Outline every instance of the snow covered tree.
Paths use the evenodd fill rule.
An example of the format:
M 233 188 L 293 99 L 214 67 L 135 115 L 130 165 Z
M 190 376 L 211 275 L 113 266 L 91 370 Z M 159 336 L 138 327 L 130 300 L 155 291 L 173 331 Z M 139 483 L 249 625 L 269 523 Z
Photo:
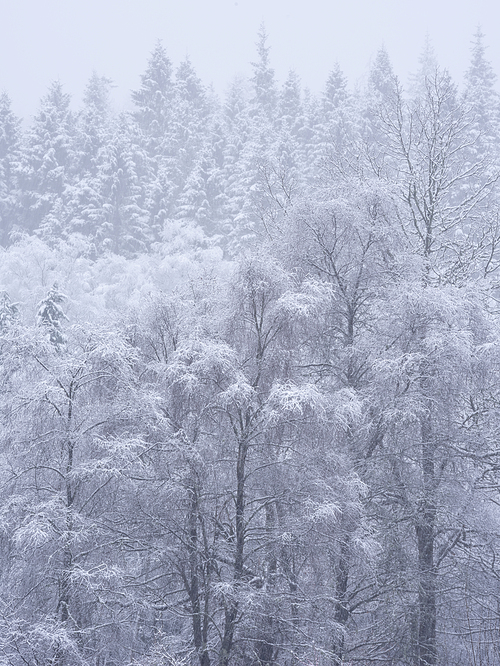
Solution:
M 144 135 L 148 152 L 152 155 L 156 155 L 162 152 L 164 139 L 169 133 L 173 108 L 173 98 L 172 67 L 171 63 L 162 44 L 159 40 L 154 48 L 148 61 L 146 71 L 141 76 L 141 87 L 132 93 L 132 99 L 137 108 L 134 113 L 134 117 Z
M 407 343 L 401 350 L 401 358 L 411 358 L 412 378 L 401 384 L 405 386 L 403 401 L 410 400 L 410 421 L 397 430 L 415 450 L 413 457 L 418 475 L 411 483 L 400 482 L 406 475 L 399 467 L 394 484 L 399 484 L 408 522 L 414 533 L 414 570 L 418 585 L 416 595 L 416 623 L 413 637 L 414 657 L 419 666 L 439 663 L 438 622 L 444 621 L 440 614 L 440 596 L 446 585 L 442 582 L 444 553 L 448 554 L 446 542 L 441 540 L 443 526 L 453 513 L 446 503 L 447 479 L 444 470 L 460 464 L 452 442 L 460 437 L 459 431 L 451 429 L 451 423 L 459 422 L 467 385 L 467 368 L 475 352 L 470 343 L 471 329 L 459 313 L 474 307 L 469 303 L 463 303 L 458 286 L 463 287 L 482 271 L 480 243 L 489 243 L 489 223 L 484 214 L 495 178 L 486 176 L 484 161 L 470 162 L 469 108 L 459 100 L 456 89 L 448 73 L 437 70 L 431 79 L 426 79 L 425 92 L 415 100 L 406 103 L 399 85 L 379 108 L 378 130 L 381 161 L 375 160 L 375 172 L 394 184 L 405 207 L 399 213 L 403 231 L 410 242 L 407 251 L 416 270 L 413 284 L 399 286 L 399 290 L 422 295 L 420 301 L 413 306 L 406 305 L 393 321 L 403 320 L 414 310 L 414 319 L 408 321 L 404 336 Z M 458 372 L 454 385 L 447 384 L 451 366 Z M 453 528 L 458 535 L 459 518 Z
M 238 130 L 245 138 L 244 142 L 230 134 L 230 145 L 239 142 L 238 161 L 228 164 L 230 176 L 230 198 L 236 203 L 230 247 L 232 252 L 238 252 L 242 243 L 255 245 L 265 226 L 266 211 L 268 204 L 271 217 L 278 213 L 284 202 L 289 202 L 298 171 L 294 171 L 294 165 L 301 160 L 300 144 L 298 140 L 299 126 L 292 129 L 291 124 L 300 123 L 299 119 L 292 121 L 291 117 L 279 119 L 278 94 L 273 70 L 270 66 L 266 31 L 262 24 L 258 36 L 257 49 L 259 60 L 253 64 L 254 74 L 251 80 L 252 88 L 249 104 L 244 113 L 240 113 L 235 117 L 244 124 Z M 287 83 L 286 100 L 282 97 L 283 111 L 288 114 L 294 105 L 296 112 L 300 107 L 300 86 L 292 74 Z
M 214 123 L 213 128 L 205 144 L 200 150 L 188 177 L 183 190 L 178 197 L 176 219 L 191 219 L 201 227 L 207 236 L 216 237 L 222 244 L 225 240 L 224 234 L 227 230 L 227 226 L 229 222 L 229 208 L 228 195 L 226 191 L 227 184 L 224 177 L 225 155 L 227 144 L 223 129 L 220 124 Z
M 67 234 L 72 213 L 68 207 L 69 195 L 68 191 L 74 166 L 74 127 L 73 118 L 70 108 L 70 96 L 64 92 L 61 82 L 56 81 L 50 86 L 46 95 L 42 98 L 40 108 L 34 119 L 32 126 L 28 130 L 20 173 L 20 183 L 22 188 L 24 215 L 22 226 L 29 232 L 35 232 L 50 242 L 54 242 Z
M 438 68 L 438 64 L 434 49 L 428 34 L 425 40 L 424 46 L 418 60 L 419 66 L 417 72 L 414 74 L 410 75 L 410 83 L 409 88 L 410 96 L 414 98 L 425 95 L 426 86 L 426 82 L 433 79 Z
M 248 231 L 252 224 L 242 212 L 254 176 L 247 159 L 252 130 L 246 82 L 241 79 L 236 79 L 230 86 L 223 104 L 221 121 L 225 138 L 223 158 L 222 180 L 224 184 L 224 190 L 227 201 L 227 218 L 223 230 L 226 240 L 225 244 L 231 254 L 236 253 L 241 246 L 241 240 Z M 241 224 L 243 216 L 245 221 Z
M 62 321 L 67 319 L 61 305 L 67 297 L 60 292 L 58 284 L 54 283 L 53 287 L 49 291 L 46 297 L 39 303 L 37 315 L 37 325 L 43 328 L 47 333 L 49 340 L 56 350 L 60 351 L 64 348 L 66 341 L 65 335 L 63 333 L 61 325 Z
M 251 100 L 252 110 L 252 114 L 260 114 L 269 121 L 273 122 L 275 117 L 277 100 L 277 94 L 274 70 L 271 66 L 269 54 L 270 48 L 267 44 L 268 36 L 264 24 L 261 24 L 256 45 L 258 58 L 256 62 L 252 63 L 253 71 L 253 75 L 251 79 L 253 86 L 253 96 Z
M 1 466 L 0 514 L 2 518 L 2 600 L 10 610 L 2 614 L 0 647 L 3 659 L 12 665 L 47 660 L 57 665 L 116 659 L 124 660 L 132 645 L 140 652 L 140 640 L 134 643 L 135 625 L 122 610 L 130 595 L 124 585 L 128 564 L 113 527 L 126 493 L 122 480 L 124 472 L 131 467 L 142 447 L 132 434 L 134 402 L 130 370 L 134 356 L 133 351 L 115 332 L 72 327 L 69 331 L 66 353 L 60 354 L 26 331 L 12 347 L 8 365 L 2 367 L 0 382 L 9 382 L 9 397 L 0 410 L 2 448 L 10 458 L 9 467 Z
M 338 177 L 338 171 L 343 169 L 343 165 L 356 162 L 356 153 L 359 149 L 359 141 L 356 115 L 357 111 L 353 100 L 347 88 L 347 80 L 337 63 L 329 74 L 320 103 L 318 116 L 314 128 L 313 146 L 314 156 L 314 180 L 317 185 L 328 189 Z
M 407 647 L 406 659 L 413 660 L 420 666 L 458 660 L 466 642 L 472 643 L 479 652 L 482 639 L 476 639 L 476 617 L 482 604 L 481 567 L 468 556 L 471 548 L 477 549 L 479 561 L 486 558 L 492 543 L 485 547 L 481 524 L 477 520 L 486 500 L 484 490 L 474 481 L 483 475 L 477 449 L 482 447 L 480 438 L 468 436 L 463 424 L 470 422 L 479 388 L 478 377 L 470 375 L 469 370 L 481 348 L 481 342 L 495 335 L 476 296 L 476 289 L 466 290 L 451 285 L 423 285 L 417 273 L 413 282 L 399 285 L 388 303 L 386 319 L 390 324 L 384 337 L 395 342 L 379 359 L 377 381 L 382 381 L 379 393 L 384 396 L 383 419 L 384 423 L 383 456 L 372 468 L 378 467 L 379 478 L 374 477 L 373 494 L 382 511 L 392 495 L 395 525 L 392 546 L 386 550 L 393 553 L 393 559 L 407 567 L 406 579 L 414 582 L 399 599 L 403 604 L 399 613 L 407 618 L 405 643 Z M 448 641 L 447 634 L 458 623 L 462 628 L 464 640 Z M 455 492 L 459 487 L 465 489 L 466 496 Z M 496 533 L 495 518 L 489 528 Z M 394 591 L 400 590 L 401 582 L 397 582 Z M 465 577 L 468 581 L 467 586 L 460 583 Z M 454 591 L 449 593 L 452 578 Z M 388 601 L 395 603 L 393 594 Z M 467 615 L 471 623 L 467 628 Z
M 484 35 L 479 27 L 475 34 L 472 49 L 470 65 L 465 75 L 466 86 L 464 95 L 466 102 L 470 108 L 472 116 L 471 129 L 474 133 L 471 160 L 498 158 L 498 141 L 500 130 L 500 98 L 495 88 L 496 76 L 490 63 L 486 58 L 486 48 L 484 44 Z
M 408 234 L 413 237 L 416 251 L 426 258 L 427 272 L 429 281 L 460 281 L 477 268 L 476 258 L 484 255 L 483 245 L 490 247 L 495 241 L 487 212 L 497 175 L 491 168 L 491 163 L 480 154 L 471 161 L 471 151 L 478 137 L 470 133 L 471 115 L 469 105 L 459 99 L 456 87 L 447 72 L 438 70 L 426 83 L 425 93 L 415 100 L 406 101 L 400 86 L 396 88 L 393 97 L 379 108 L 379 122 L 378 157 L 373 153 L 370 159 L 370 169 L 396 185 L 409 213 L 404 221 Z
M 20 120 L 12 113 L 10 97 L 4 91 L 0 96 L 0 245 L 7 246 L 11 242 L 10 235 L 13 229 L 19 222 L 19 196 L 18 181 L 21 152 L 21 133 Z
M 365 515 L 373 515 L 373 510 L 360 488 L 365 482 L 368 496 L 372 480 L 366 465 L 380 444 L 381 397 L 372 391 L 374 366 L 384 343 L 378 336 L 378 317 L 383 316 L 385 295 L 393 276 L 398 274 L 397 257 L 401 247 L 401 236 L 397 228 L 397 209 L 388 193 L 369 184 L 356 184 L 351 181 L 344 191 L 337 186 L 338 198 L 320 202 L 308 200 L 299 203 L 294 207 L 276 238 L 276 252 L 285 259 L 290 270 L 296 270 L 303 280 L 317 279 L 331 297 L 303 333 L 302 358 L 298 362 L 303 374 L 326 392 L 345 391 L 358 399 L 363 406 L 358 419 L 351 422 L 348 432 L 337 437 L 335 453 L 348 478 L 359 480 L 358 495 L 351 489 L 346 495 L 352 503 L 345 504 L 338 498 L 338 521 L 322 523 L 329 534 L 328 584 L 336 601 L 333 605 L 328 646 L 334 656 L 331 663 L 340 664 L 345 659 L 363 658 L 363 650 L 359 652 L 350 630 L 354 625 L 361 644 L 365 630 L 369 635 L 370 619 L 366 627 L 361 618 L 367 611 L 374 596 L 380 593 L 374 589 L 374 570 L 369 565 L 369 557 L 363 564 L 355 545 L 360 534 L 370 532 L 365 522 Z M 315 459 L 314 464 L 319 477 L 334 483 L 330 467 Z M 328 501 L 323 497 L 319 503 Z M 379 649 L 372 645 L 373 652 Z
M 391 62 L 387 50 L 382 46 L 377 52 L 369 73 L 369 78 L 368 82 L 371 92 L 380 99 L 390 99 L 395 89 L 395 77 Z
M 210 108 L 207 94 L 205 88 L 196 73 L 188 57 L 176 69 L 174 88 L 174 110 L 171 131 L 168 137 L 172 179 L 179 191 L 183 188 L 198 156 L 203 147 L 210 130 L 209 120 Z
M 301 437 L 313 436 L 325 412 L 329 414 L 324 436 L 332 424 L 342 430 L 344 402 L 350 402 L 350 396 L 335 396 L 331 403 L 311 384 L 293 375 L 293 326 L 322 308 L 324 294 L 305 284 L 302 290 L 272 257 L 243 260 L 228 284 L 194 283 L 190 295 L 156 298 L 146 310 L 147 318 L 137 328 L 137 342 L 145 351 L 151 392 L 159 396 L 151 403 L 159 405 L 151 435 L 155 443 L 143 460 L 150 470 L 144 483 L 137 483 L 138 511 L 148 502 L 147 518 L 134 531 L 137 541 L 152 544 L 144 558 L 143 603 L 158 613 L 165 630 L 165 643 L 183 653 L 189 641 L 201 666 L 256 658 L 262 665 L 287 653 L 311 657 L 312 651 L 302 644 L 301 631 L 312 631 L 317 613 L 310 576 L 315 564 L 310 551 L 302 568 L 294 560 L 303 558 L 308 515 L 294 516 L 294 488 L 299 481 L 305 496 L 314 482 L 306 471 L 311 459 L 300 445 Z M 178 605 L 184 606 L 190 624 L 180 628 L 175 618 Z M 165 502 L 171 507 L 165 517 Z M 164 553 L 160 561 L 155 554 Z
M 278 116 L 281 124 L 289 128 L 292 136 L 296 137 L 300 136 L 303 119 L 303 115 L 301 99 L 301 84 L 299 76 L 294 70 L 290 70 L 288 75 L 279 94 L 278 101 Z
M 275 153 L 276 161 L 280 164 L 283 171 L 287 171 L 286 176 L 290 184 L 293 180 L 298 187 L 299 182 L 304 181 L 307 170 L 307 147 L 305 143 L 304 125 L 305 121 L 302 103 L 302 95 L 300 79 L 296 73 L 292 70 L 285 81 L 279 95 L 277 111 L 276 138 L 273 152 Z
M 165 223 L 175 215 L 175 204 L 178 194 L 183 191 L 199 152 L 202 148 L 208 127 L 207 122 L 209 108 L 204 88 L 188 58 L 180 64 L 173 79 L 173 68 L 162 45 L 158 42 L 151 56 L 145 74 L 141 76 L 142 84 L 141 89 L 133 93 L 133 99 L 138 109 L 134 114 L 139 130 L 134 139 L 137 145 L 137 153 L 144 151 L 141 178 L 145 191 L 144 205 L 149 217 L 149 227 L 155 240 L 159 240 Z
M 11 325 L 15 322 L 18 317 L 18 303 L 12 303 L 8 293 L 4 291 L 0 293 L 0 334 L 6 333 Z
M 100 153 L 109 138 L 110 114 L 111 114 L 109 97 L 112 86 L 112 80 L 93 72 L 84 92 L 83 107 L 77 117 L 76 135 L 76 144 L 78 163 L 78 175 L 81 176 L 86 173 L 96 175 Z
M 112 127 L 109 104 L 111 81 L 94 72 L 89 80 L 84 94 L 83 107 L 77 117 L 75 133 L 75 172 L 71 190 L 72 208 L 71 231 L 84 234 L 97 248 L 104 233 L 101 227 L 104 223 L 103 206 L 103 172 L 106 167 L 106 160 L 108 153 L 108 147 L 112 140 Z
M 106 142 L 97 178 L 98 186 L 97 196 L 90 201 L 86 211 L 87 217 L 95 223 L 95 244 L 101 251 L 129 254 L 146 249 L 155 238 L 155 233 L 147 207 L 148 173 L 149 157 L 135 134 L 135 127 L 128 117 L 122 114 L 113 125 L 111 139 Z
M 383 135 L 380 125 L 380 112 L 384 107 L 392 104 L 400 86 L 399 82 L 394 73 L 390 59 L 386 50 L 383 46 L 378 51 L 370 69 L 366 88 L 359 102 L 361 114 L 361 128 L 362 140 L 364 144 L 363 149 L 373 159 L 380 161 L 384 159 Z

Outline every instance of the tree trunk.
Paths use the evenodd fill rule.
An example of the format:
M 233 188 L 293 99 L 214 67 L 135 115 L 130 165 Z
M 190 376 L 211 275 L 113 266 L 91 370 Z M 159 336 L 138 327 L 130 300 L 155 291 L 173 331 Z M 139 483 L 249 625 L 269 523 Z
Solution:
M 73 555 L 71 545 L 74 527 L 73 510 L 74 494 L 71 481 L 71 474 L 73 470 L 74 442 L 70 437 L 67 444 L 66 476 L 65 483 L 66 500 L 65 533 L 63 550 L 62 555 L 62 564 L 59 585 L 59 595 L 57 609 L 61 623 L 67 625 L 68 621 L 70 617 L 69 606 L 71 599 L 71 576 L 73 565 Z M 54 654 L 53 663 L 58 666 L 63 666 L 64 662 L 64 650 L 59 641 Z M 68 420 L 68 424 L 70 424 L 72 415 L 72 404 L 70 401 L 70 406 Z
M 336 569 L 336 602 L 334 619 L 340 630 L 334 638 L 332 651 L 334 656 L 333 661 L 334 666 L 341 666 L 344 655 L 345 630 L 349 616 L 349 611 L 347 605 L 347 592 L 349 577 L 349 556 L 350 552 L 347 534 L 341 541 L 340 554 Z
M 244 437 L 238 441 L 238 453 L 236 473 L 237 486 L 236 497 L 235 529 L 236 535 L 236 542 L 233 575 L 233 598 L 228 601 L 225 611 L 224 629 L 219 658 L 219 666 L 228 666 L 233 643 L 239 604 L 236 597 L 243 573 L 244 563 L 245 529 L 245 467 L 248 448 L 248 443 Z
M 272 600 L 264 600 L 267 606 L 261 631 L 261 637 L 257 644 L 258 665 L 263 666 L 273 664 L 276 658 L 275 618 L 272 604 Z M 276 529 L 276 508 L 274 503 L 268 503 L 266 506 L 266 536 L 267 540 L 266 571 L 265 589 L 272 594 L 274 590 L 276 582 L 277 566 L 277 559 L 274 541 Z
M 194 644 L 198 657 L 201 666 L 210 666 L 210 657 L 207 650 L 207 642 L 201 608 L 199 572 L 198 533 L 199 499 L 196 480 L 193 480 L 189 489 L 190 500 L 189 515 L 189 538 L 188 545 L 190 572 L 189 595 L 191 606 L 193 638 Z
M 418 555 L 418 572 L 419 576 L 418 603 L 419 612 L 418 619 L 418 666 L 434 666 L 437 662 L 436 633 L 436 583 L 437 573 L 435 564 L 434 551 L 436 508 L 434 496 L 435 490 L 434 444 L 432 438 L 431 418 L 429 413 L 422 422 L 422 464 L 424 496 L 420 503 L 418 520 L 416 526 L 416 531 Z

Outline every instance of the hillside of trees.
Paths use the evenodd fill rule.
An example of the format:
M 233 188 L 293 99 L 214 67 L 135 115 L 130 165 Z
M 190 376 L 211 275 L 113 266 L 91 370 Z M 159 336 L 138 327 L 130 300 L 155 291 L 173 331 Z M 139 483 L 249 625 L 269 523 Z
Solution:
M 188 58 L 175 68 L 160 42 L 151 53 L 129 113 L 113 114 L 109 101 L 111 81 L 94 73 L 77 113 L 61 82 L 53 82 L 31 122 L 24 124 L 13 114 L 8 94 L 0 96 L 0 666 L 495 666 L 500 660 L 500 99 L 481 30 L 476 31 L 463 83 L 458 87 L 427 45 L 407 86 L 397 80 L 386 50 L 377 52 L 363 85 L 351 90 L 339 66 L 333 66 L 321 96 L 308 93 L 293 70 L 281 86 L 275 78 L 264 29 L 260 30 L 251 80 L 235 79 L 222 100 L 201 82 Z

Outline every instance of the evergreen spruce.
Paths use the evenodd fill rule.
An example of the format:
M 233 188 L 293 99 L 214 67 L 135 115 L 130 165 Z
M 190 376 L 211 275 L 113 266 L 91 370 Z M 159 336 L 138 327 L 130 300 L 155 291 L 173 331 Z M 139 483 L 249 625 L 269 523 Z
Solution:
M 0 292 L 0 334 L 5 334 L 11 325 L 17 320 L 19 313 L 18 303 L 12 303 L 9 294 L 5 291 Z
M 57 282 L 55 282 L 45 298 L 39 303 L 38 308 L 36 321 L 37 325 L 44 328 L 52 345 L 59 351 L 63 350 L 66 343 L 66 339 L 61 326 L 63 320 L 68 319 L 63 310 L 61 304 L 66 300 L 66 296 L 59 291 L 59 287 Z
M 41 101 L 40 108 L 28 132 L 21 168 L 20 180 L 23 192 L 22 200 L 24 213 L 23 226 L 25 230 L 36 233 L 49 243 L 54 243 L 59 239 L 67 237 L 72 213 L 69 204 L 71 198 L 70 185 L 75 165 L 74 140 L 74 119 L 70 109 L 70 98 L 59 81 L 54 81 Z
M 3 92 L 0 96 L 0 245 L 5 247 L 11 243 L 11 233 L 19 221 L 19 188 L 18 183 L 21 154 L 21 121 L 13 113 L 11 107 L 11 101 L 7 93 Z

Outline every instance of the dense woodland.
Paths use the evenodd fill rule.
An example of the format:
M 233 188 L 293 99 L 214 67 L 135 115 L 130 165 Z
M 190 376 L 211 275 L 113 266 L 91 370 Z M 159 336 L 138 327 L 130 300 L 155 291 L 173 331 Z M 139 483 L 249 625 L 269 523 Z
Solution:
M 425 46 L 416 72 L 404 86 L 394 74 L 387 51 L 379 50 L 363 83 L 351 89 L 340 68 L 334 65 L 321 95 L 308 93 L 293 70 L 281 86 L 275 79 L 266 34 L 260 30 L 252 78 L 235 80 L 222 100 L 201 82 L 188 59 L 174 67 L 161 43 L 153 49 L 127 114 L 110 111 L 110 80 L 94 73 L 76 113 L 60 81 L 52 83 L 33 120 L 20 123 L 5 92 L 0 102 L 0 666 L 327 666 L 381 664 L 396 666 L 493 666 L 500 661 L 500 101 L 481 31 L 476 32 L 463 82 L 458 87 Z

